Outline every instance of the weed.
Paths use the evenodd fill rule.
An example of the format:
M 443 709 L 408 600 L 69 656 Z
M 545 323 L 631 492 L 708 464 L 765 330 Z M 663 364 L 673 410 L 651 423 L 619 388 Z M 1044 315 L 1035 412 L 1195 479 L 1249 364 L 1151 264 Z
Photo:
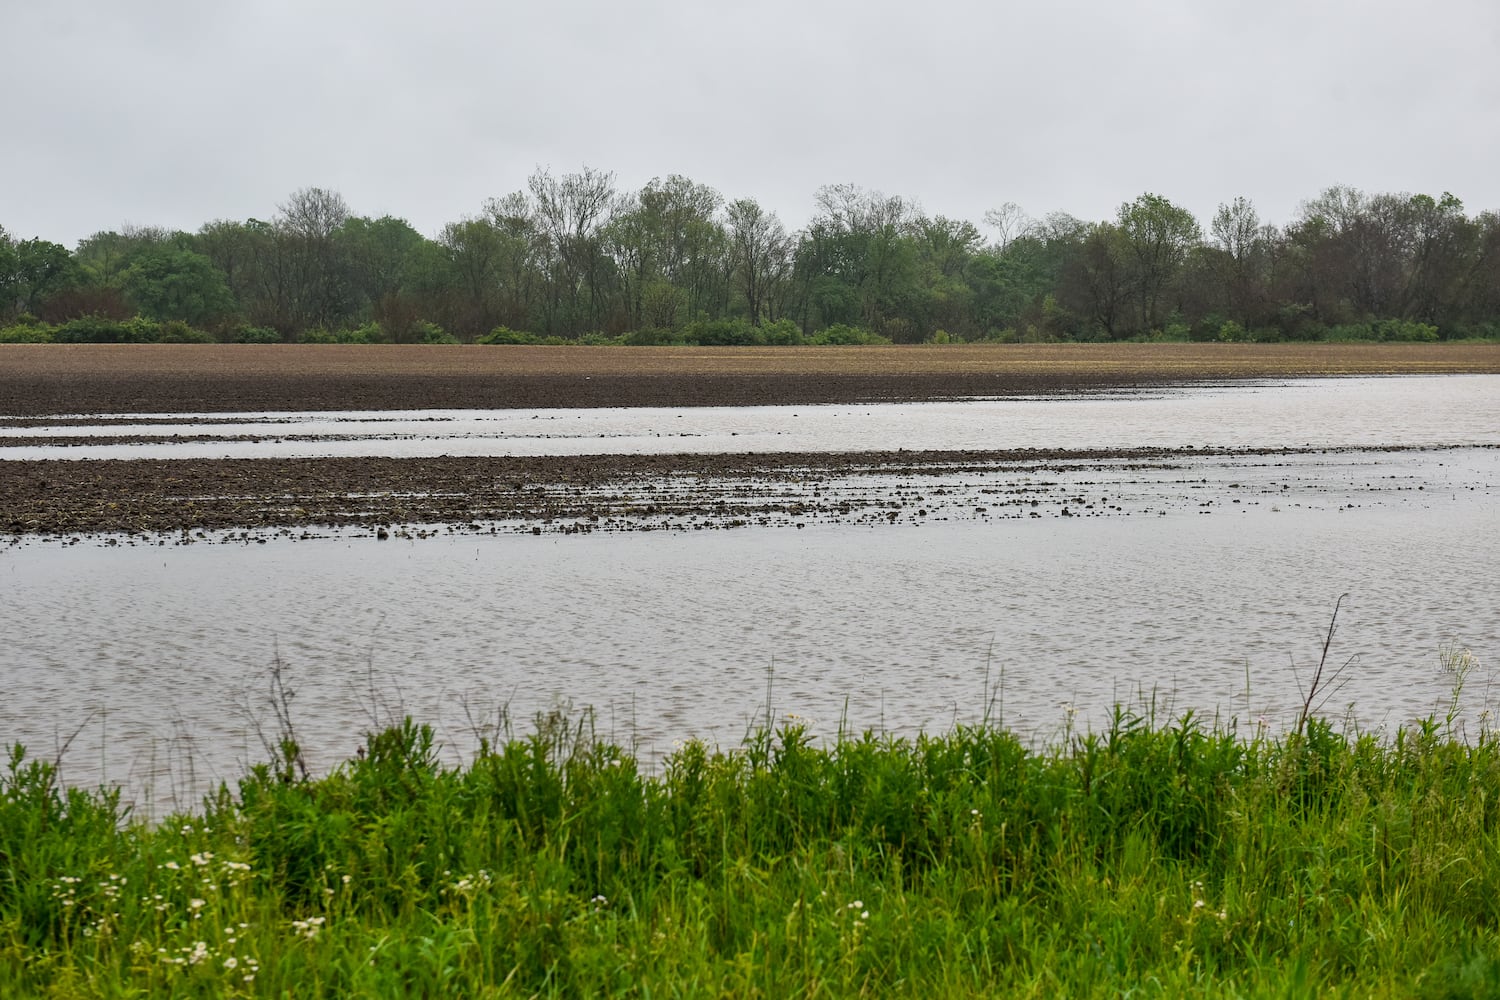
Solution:
M 0 788 L 0 997 L 61 993 L 254 996 L 601 994 L 681 991 L 756 995 L 1118 993 L 1153 982 L 1161 993 L 1192 995 L 1340 990 L 1367 995 L 1488 995 L 1500 946 L 1500 856 L 1482 847 L 1500 836 L 1500 743 L 1452 740 L 1436 717 L 1385 742 L 1342 735 L 1314 713 L 1281 739 L 1142 708 L 1117 707 L 1100 732 L 1065 729 L 1062 741 L 1037 749 L 987 722 L 911 739 L 853 733 L 821 746 L 798 724 L 758 730 L 727 751 L 690 740 L 648 773 L 629 752 L 599 738 L 590 713 L 544 712 L 522 738 L 487 727 L 478 757 L 462 768 L 443 765 L 431 729 L 407 719 L 366 735 L 366 752 L 314 781 L 281 756 L 213 795 L 200 811 L 149 824 L 129 820 L 114 793 L 64 789 L 54 766 L 14 749 Z

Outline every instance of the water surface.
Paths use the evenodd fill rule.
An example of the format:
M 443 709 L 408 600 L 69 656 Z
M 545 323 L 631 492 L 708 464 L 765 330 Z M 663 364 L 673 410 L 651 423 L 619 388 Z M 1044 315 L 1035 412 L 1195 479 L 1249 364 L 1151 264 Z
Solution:
M 1500 378 L 1468 377 L 1317 380 L 1200 387 L 1156 393 L 873 407 L 244 417 L 227 423 L 92 421 L 85 427 L 7 428 L 54 444 L 0 448 L 0 456 L 46 455 L 329 454 L 346 447 L 378 454 L 556 454 L 611 450 L 834 451 L 905 448 L 1305 447 L 1330 449 L 1297 455 L 1178 455 L 1166 462 L 1109 461 L 936 470 L 922 477 L 824 473 L 814 481 L 716 483 L 729 508 L 775 494 L 796 510 L 799 489 L 855 498 L 879 517 L 795 525 L 791 516 L 725 533 L 665 521 L 649 534 L 480 534 L 379 541 L 358 530 L 297 542 L 163 545 L 141 538 L 87 538 L 72 546 L 36 538 L 0 550 L 0 742 L 22 741 L 40 756 L 62 755 L 66 778 L 77 783 L 121 782 L 149 814 L 192 805 L 207 785 L 261 759 L 270 664 L 279 660 L 294 691 L 293 719 L 317 769 L 354 754 L 365 730 L 405 713 L 433 723 L 455 761 L 504 707 L 522 733 L 536 711 L 593 706 L 601 733 L 654 758 L 692 735 L 733 746 L 756 720 L 799 718 L 821 735 L 869 728 L 905 734 L 991 717 L 1038 741 L 1099 722 L 1117 700 L 1283 728 L 1297 714 L 1338 594 L 1349 592 L 1330 665 L 1353 661 L 1324 709 L 1361 727 L 1390 729 L 1444 708 L 1454 688 L 1439 651 L 1468 647 L 1480 662 L 1463 699 L 1465 725 L 1479 727 L 1500 655 L 1500 450 Z M 264 433 L 266 440 L 67 447 L 58 434 L 113 430 L 129 438 L 148 433 Z
M 607 409 L 235 414 L 161 414 L 144 423 L 136 416 L 3 428 L 0 459 L 48 458 L 391 457 L 698 453 L 839 452 L 879 449 L 934 450 L 1076 449 L 1213 447 L 1220 448 L 1429 446 L 1439 444 L 1500 444 L 1500 375 L 1341 378 L 1207 384 L 1118 392 L 902 404 Z M 134 443 L 76 443 L 98 438 L 130 438 Z

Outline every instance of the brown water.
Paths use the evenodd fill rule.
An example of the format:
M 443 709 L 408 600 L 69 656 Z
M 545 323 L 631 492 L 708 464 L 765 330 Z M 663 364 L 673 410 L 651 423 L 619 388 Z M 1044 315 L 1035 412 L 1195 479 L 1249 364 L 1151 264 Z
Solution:
M 533 714 L 561 704 L 595 708 L 599 731 L 654 758 L 690 735 L 732 745 L 765 713 L 807 721 L 820 734 L 871 728 L 907 734 L 991 716 L 1040 741 L 1102 720 L 1112 703 L 1155 704 L 1161 716 L 1190 709 L 1280 730 L 1295 716 L 1338 595 L 1348 591 L 1330 666 L 1355 658 L 1324 711 L 1386 732 L 1447 704 L 1454 680 L 1441 669 L 1441 647 L 1469 648 L 1481 663 L 1462 698 L 1465 725 L 1478 729 L 1500 653 L 1500 451 L 1461 447 L 1404 452 L 1358 451 L 1292 456 L 1186 458 L 1157 469 L 1113 463 L 1021 475 L 999 470 L 909 481 L 860 478 L 831 488 L 896 493 L 920 488 L 928 514 L 880 524 L 840 523 L 609 535 L 459 535 L 379 542 L 350 533 L 311 541 L 154 547 L 33 541 L 0 550 L 0 739 L 49 757 L 76 731 L 63 761 L 68 781 L 121 783 L 148 815 L 193 805 L 204 788 L 265 757 L 252 721 L 267 722 L 268 665 L 279 656 L 294 691 L 293 719 L 317 769 L 352 755 L 368 727 L 405 712 L 433 723 L 456 760 L 503 705 L 524 734 Z M 1495 434 L 1451 415 L 1444 436 L 1432 406 L 1414 418 L 1441 439 Z M 1358 420 L 1386 424 L 1391 437 L 1418 437 L 1395 411 L 1364 411 Z M 987 505 L 1004 491 L 1030 491 L 1042 505 L 1013 511 Z M 1171 432 L 1210 440 L 1221 430 L 1211 421 Z M 1268 411 L 1284 412 L 1286 399 L 1257 390 Z

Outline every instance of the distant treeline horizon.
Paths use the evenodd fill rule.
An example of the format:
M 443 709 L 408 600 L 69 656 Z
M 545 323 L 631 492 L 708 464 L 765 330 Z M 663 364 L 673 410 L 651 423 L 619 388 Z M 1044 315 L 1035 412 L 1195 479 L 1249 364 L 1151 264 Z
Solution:
M 1207 224 L 1161 195 L 1146 193 L 1121 205 L 1114 218 L 1088 222 L 1060 212 L 1033 219 L 1011 202 L 986 213 L 980 224 L 924 214 L 914 201 L 850 185 L 824 186 L 809 225 L 793 233 L 752 198 L 732 199 L 677 174 L 634 191 L 617 190 L 613 173 L 586 168 L 563 176 L 539 168 L 523 190 L 490 201 L 428 239 L 401 218 L 357 216 L 337 192 L 311 186 L 292 193 L 269 220 L 210 220 L 193 233 L 132 226 L 95 233 L 72 250 L 41 238 L 19 240 L 0 227 L 0 340 L 298 342 L 593 342 L 706 344 L 1118 340 L 1436 340 L 1500 337 L 1500 213 L 1469 214 L 1453 194 L 1374 194 L 1336 185 L 1303 203 L 1293 221 L 1269 225 L 1245 197 L 1222 203 Z

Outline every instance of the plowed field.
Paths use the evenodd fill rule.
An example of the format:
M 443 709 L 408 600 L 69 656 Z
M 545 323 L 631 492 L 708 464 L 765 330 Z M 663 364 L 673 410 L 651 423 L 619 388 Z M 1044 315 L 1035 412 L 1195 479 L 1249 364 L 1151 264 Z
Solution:
M 1500 372 L 1500 345 L 1297 345 L 1135 344 L 1127 345 L 988 345 L 851 348 L 652 348 L 417 346 L 0 345 L 0 417 L 85 412 L 207 412 L 293 410 L 789 404 L 917 400 L 1227 378 L 1390 373 Z

